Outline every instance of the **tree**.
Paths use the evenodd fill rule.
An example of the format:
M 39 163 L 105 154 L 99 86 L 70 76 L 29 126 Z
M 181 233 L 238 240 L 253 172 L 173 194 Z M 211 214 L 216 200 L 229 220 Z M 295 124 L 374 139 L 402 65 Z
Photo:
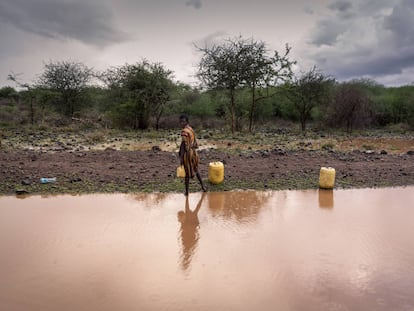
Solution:
M 13 73 L 8 75 L 8 80 L 15 82 L 18 87 L 24 88 L 26 89 L 29 96 L 29 100 L 30 114 L 31 125 L 34 125 L 34 117 L 35 113 L 34 104 L 35 95 L 34 91 L 34 87 L 30 85 L 27 83 L 23 83 L 18 79 L 17 75 Z
M 288 55 L 291 49 L 286 43 L 284 54 L 280 55 L 278 51 L 274 51 L 274 55 L 271 57 L 267 55 L 267 49 L 265 43 L 261 41 L 254 41 L 251 38 L 250 42 L 244 42 L 247 46 L 246 64 L 244 70 L 245 75 L 244 79 L 246 84 L 251 90 L 251 101 L 249 115 L 249 132 L 252 132 L 253 121 L 255 110 L 259 101 L 260 101 L 275 95 L 277 93 L 269 91 L 277 89 L 268 87 L 276 86 L 280 82 L 292 78 L 292 66 L 297 62 L 289 60 Z
M 301 125 L 301 129 L 304 133 L 306 129 L 306 124 L 311 115 L 311 112 L 316 105 L 329 101 L 329 89 L 335 80 L 320 72 L 315 66 L 313 68 L 297 77 L 294 77 L 293 81 L 286 83 L 285 88 L 285 93 L 299 114 Z
M 242 86 L 243 80 L 242 64 L 244 63 L 244 60 L 246 49 L 242 40 L 233 40 L 229 39 L 220 45 L 214 45 L 210 47 L 205 46 L 204 48 L 196 47 L 203 55 L 199 63 L 199 67 L 197 76 L 204 85 L 209 89 L 224 90 L 228 93 L 229 102 L 228 107 L 230 112 L 231 126 L 231 130 L 233 134 L 235 133 L 236 123 L 236 89 Z
M 16 102 L 22 101 L 24 103 L 28 101 L 29 105 L 30 122 L 33 126 L 36 122 L 36 118 L 43 118 L 44 111 L 46 104 L 50 103 L 58 95 L 54 92 L 43 88 L 35 84 L 24 83 L 20 81 L 17 74 L 12 73 L 8 75 L 8 80 L 15 82 L 18 87 L 23 89 L 19 93 L 15 92 L 13 96 Z
M 238 90 L 247 86 L 251 91 L 251 102 L 249 110 L 249 131 L 252 131 L 253 120 L 255 109 L 259 101 L 274 95 L 269 93 L 269 86 L 275 85 L 281 80 L 289 78 L 292 74 L 291 67 L 295 62 L 289 60 L 288 55 L 291 49 L 287 46 L 284 54 L 280 55 L 276 50 L 273 56 L 268 56 L 268 51 L 264 42 L 252 39 L 243 39 L 241 36 L 235 39 L 228 39 L 222 44 L 201 48 L 197 47 L 198 51 L 203 53 L 202 57 L 199 63 L 198 77 L 205 86 L 212 90 L 225 90 L 228 95 L 228 109 L 230 113 L 232 134 L 234 134 L 237 121 L 243 114 L 238 107 L 236 93 Z
M 410 117 L 412 117 L 414 104 L 413 102 L 414 96 L 414 86 L 402 86 L 394 88 L 390 88 L 389 91 L 393 96 L 393 102 L 392 100 L 391 110 L 394 123 L 410 123 Z
M 357 124 L 362 125 L 369 115 L 369 109 L 370 101 L 363 84 L 356 81 L 352 81 L 350 82 L 346 82 L 339 85 L 336 90 L 334 96 L 331 106 L 329 117 L 331 123 L 337 126 L 346 125 L 347 132 L 351 133 L 353 129 Z
M 18 93 L 14 88 L 9 86 L 5 86 L 5 87 L 0 88 L 0 98 L 11 99 L 12 99 L 15 101 L 17 101 L 19 97 L 18 94 Z M 10 75 L 9 76 L 10 78 Z
M 79 108 L 80 103 L 85 90 L 91 81 L 93 76 L 93 71 L 82 63 L 65 61 L 60 62 L 50 62 L 44 66 L 44 71 L 41 75 L 39 81 L 39 85 L 46 89 L 56 92 L 60 97 L 58 103 L 63 105 L 64 113 L 71 118 Z
M 142 62 L 131 65 L 127 64 L 121 67 L 111 69 L 103 74 L 103 79 L 111 90 L 119 105 L 116 109 L 119 117 L 126 120 L 135 129 L 145 129 L 149 127 L 150 116 L 154 116 L 157 130 L 159 126 L 159 121 L 164 111 L 165 106 L 170 98 L 170 94 L 174 85 L 171 79 L 172 72 L 159 63 L 150 63 L 144 60 Z
M 171 95 L 170 95 L 174 87 L 174 84 L 171 78 L 173 73 L 172 71 L 166 69 L 161 63 L 155 63 L 150 65 L 150 80 L 148 84 L 149 92 L 150 94 L 148 100 L 152 101 L 151 109 L 151 113 L 155 119 L 155 126 L 157 131 L 159 128 L 159 122 L 161 117 L 164 112 L 166 104 L 170 99 Z

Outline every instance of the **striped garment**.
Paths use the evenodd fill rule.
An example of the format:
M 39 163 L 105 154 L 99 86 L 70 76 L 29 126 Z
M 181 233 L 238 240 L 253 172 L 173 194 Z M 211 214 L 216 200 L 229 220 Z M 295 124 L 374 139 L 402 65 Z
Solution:
M 192 178 L 194 177 L 194 175 L 198 170 L 199 158 L 198 154 L 196 150 L 198 147 L 196 139 L 194 130 L 188 125 L 186 125 L 181 132 L 182 142 L 182 146 L 180 149 L 181 154 L 180 154 L 183 164 L 186 175 Z

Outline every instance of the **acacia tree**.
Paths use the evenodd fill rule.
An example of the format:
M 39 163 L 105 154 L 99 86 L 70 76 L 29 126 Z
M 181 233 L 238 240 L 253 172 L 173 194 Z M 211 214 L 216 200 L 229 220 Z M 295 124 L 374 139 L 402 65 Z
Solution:
M 34 117 L 35 114 L 34 103 L 35 98 L 34 87 L 26 83 L 21 82 L 16 74 L 13 73 L 8 75 L 8 80 L 10 80 L 14 82 L 19 87 L 26 89 L 29 96 L 29 105 L 30 115 L 31 125 L 34 125 L 35 122 Z
M 129 64 L 116 68 L 112 68 L 103 74 L 103 79 L 117 99 L 119 106 L 116 108 L 120 117 L 127 120 L 131 124 L 134 129 L 145 129 L 149 127 L 150 116 L 154 116 L 156 123 L 156 128 L 158 129 L 160 117 L 162 116 L 165 106 L 169 100 L 172 89 L 174 84 L 171 79 L 172 72 L 159 63 L 150 63 L 144 60 L 142 62 L 134 64 Z
M 321 73 L 315 66 L 313 68 L 297 77 L 294 77 L 293 80 L 285 84 L 285 93 L 299 114 L 301 125 L 301 129 L 304 133 L 306 129 L 306 124 L 311 115 L 311 112 L 316 105 L 329 101 L 329 89 L 335 80 Z
M 244 73 L 244 81 L 251 91 L 251 101 L 249 115 L 249 132 L 252 132 L 254 113 L 259 101 L 274 96 L 277 92 L 269 92 L 271 86 L 276 86 L 279 82 L 286 81 L 292 77 L 292 67 L 296 62 L 289 59 L 288 55 L 289 55 L 291 48 L 286 44 L 284 53 L 280 55 L 278 51 L 274 51 L 274 56 L 267 56 L 268 51 L 264 42 L 251 40 L 245 43 L 247 46 L 246 53 L 247 51 Z
M 352 82 L 343 83 L 338 86 L 335 92 L 329 115 L 330 122 L 337 126 L 345 125 L 348 133 L 352 132 L 353 128 L 358 124 L 362 125 L 369 115 L 369 106 L 371 102 L 362 85 L 356 81 L 350 81 Z
M 236 123 L 236 89 L 242 85 L 243 79 L 242 65 L 244 61 L 245 47 L 241 40 L 234 40 L 228 39 L 222 44 L 209 47 L 205 46 L 204 48 L 196 47 L 203 55 L 199 63 L 199 67 L 197 76 L 200 80 L 207 88 L 217 90 L 224 90 L 227 92 L 229 100 L 228 107 L 230 113 L 231 125 L 231 130 L 233 134 L 235 133 Z
M 158 63 L 150 64 L 150 71 L 151 73 L 149 83 L 150 95 L 148 99 L 151 103 L 151 113 L 155 120 L 155 126 L 157 131 L 159 128 L 159 123 L 160 119 L 164 112 L 166 106 L 171 97 L 174 86 L 172 79 L 173 72 L 165 68 L 162 64 Z
M 241 113 L 237 110 L 236 97 L 237 90 L 247 86 L 251 91 L 251 102 L 249 112 L 249 131 L 252 131 L 253 120 L 255 109 L 259 101 L 270 96 L 268 86 L 276 85 L 279 81 L 291 77 L 291 67 L 295 62 L 289 60 L 288 55 L 290 51 L 290 47 L 286 46 L 285 53 L 282 55 L 275 51 L 273 56 L 268 56 L 268 51 L 264 42 L 252 39 L 243 39 L 241 36 L 235 39 L 228 39 L 222 44 L 201 48 L 197 47 L 198 51 L 203 53 L 202 57 L 199 63 L 198 77 L 207 88 L 215 90 L 226 90 L 229 98 L 228 107 L 231 118 L 231 128 L 233 135 L 236 127 L 236 117 Z M 260 92 L 266 89 L 268 92 Z
M 18 102 L 22 101 L 26 103 L 28 100 L 29 108 L 30 122 L 33 126 L 36 122 L 36 118 L 43 118 L 44 114 L 45 106 L 53 100 L 57 95 L 57 94 L 49 90 L 41 88 L 41 87 L 35 84 L 24 83 L 19 79 L 17 74 L 13 73 L 8 75 L 8 80 L 15 82 L 18 87 L 24 89 L 24 91 L 16 92 L 14 94 L 14 99 Z
M 93 70 L 82 63 L 76 62 L 63 61 L 59 62 L 50 62 L 44 65 L 44 71 L 41 75 L 38 84 L 44 88 L 56 92 L 60 96 L 58 103 L 62 104 L 65 114 L 70 117 L 73 117 L 80 104 L 80 100 L 85 90 L 92 79 L 93 75 Z
M 3 98 L 8 99 L 12 99 L 16 102 L 17 102 L 19 98 L 19 94 L 18 93 L 13 87 L 8 86 L 0 88 L 0 99 Z M 10 76 L 9 74 L 9 78 L 10 80 Z

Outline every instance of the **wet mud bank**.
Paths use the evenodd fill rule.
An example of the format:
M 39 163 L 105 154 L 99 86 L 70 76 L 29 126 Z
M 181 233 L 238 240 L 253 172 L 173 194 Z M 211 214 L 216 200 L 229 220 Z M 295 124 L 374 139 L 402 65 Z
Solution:
M 162 192 L 180 192 L 184 189 L 182 180 L 176 177 L 176 169 L 179 162 L 175 152 L 162 151 L 156 148 L 146 151 L 122 151 L 109 148 L 105 150 L 70 152 L 65 151 L 45 152 L 26 150 L 0 150 L 0 194 L 49 193 L 63 193 L 157 191 Z M 225 181 L 220 185 L 209 185 L 209 191 L 223 191 L 239 189 L 275 190 L 298 189 L 312 189 L 318 187 L 319 171 L 322 166 L 330 166 L 336 169 L 335 188 L 364 188 L 414 185 L 414 152 L 411 151 L 399 154 L 390 154 L 386 152 L 371 152 L 365 151 L 339 152 L 320 150 L 289 151 L 280 149 L 234 152 L 234 150 L 228 152 L 211 149 L 200 150 L 200 169 L 203 179 L 207 180 L 209 162 L 222 161 L 225 166 Z M 40 184 L 41 177 L 56 177 L 56 183 Z M 192 181 L 190 191 L 199 191 L 197 182 Z

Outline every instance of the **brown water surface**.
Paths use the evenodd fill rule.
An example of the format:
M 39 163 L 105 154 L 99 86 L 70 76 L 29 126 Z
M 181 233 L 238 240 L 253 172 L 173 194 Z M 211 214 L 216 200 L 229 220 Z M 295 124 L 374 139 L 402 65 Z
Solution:
M 338 310 L 414 310 L 414 187 L 396 188 L 324 191 L 320 190 L 263 192 L 191 193 L 188 202 L 182 194 L 113 194 L 109 195 L 0 197 L 0 310 L 22 311 L 81 310 Z

